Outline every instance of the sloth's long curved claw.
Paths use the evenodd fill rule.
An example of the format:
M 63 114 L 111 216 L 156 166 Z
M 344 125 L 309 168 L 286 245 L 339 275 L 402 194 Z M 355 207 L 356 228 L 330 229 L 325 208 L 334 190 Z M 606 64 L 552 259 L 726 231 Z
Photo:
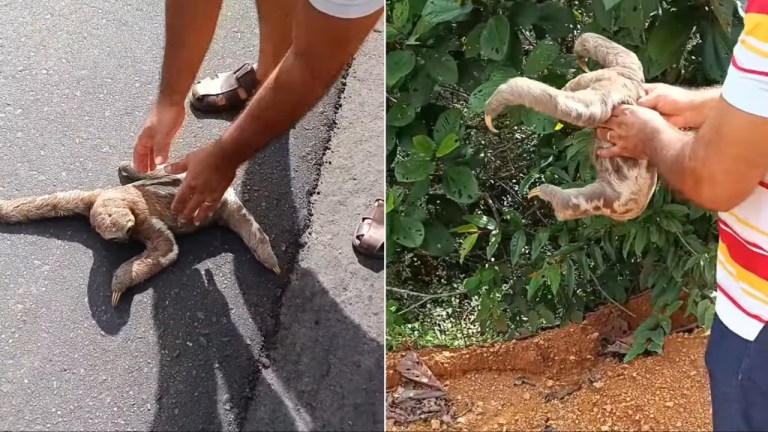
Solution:
M 117 305 L 120 299 L 122 293 L 120 292 L 113 292 L 112 295 L 111 303 L 113 308 Z
M 498 133 L 498 129 L 497 131 L 493 125 L 492 118 L 493 117 L 489 114 L 486 114 L 485 117 L 485 123 L 489 130 L 494 133 Z

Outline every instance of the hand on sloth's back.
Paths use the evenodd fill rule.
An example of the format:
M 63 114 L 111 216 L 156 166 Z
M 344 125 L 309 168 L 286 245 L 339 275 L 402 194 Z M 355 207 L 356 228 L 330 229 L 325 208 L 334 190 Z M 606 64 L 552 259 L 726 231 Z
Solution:
M 680 128 L 699 127 L 701 122 L 700 116 L 695 107 L 698 101 L 698 92 L 662 83 L 648 83 L 643 86 L 647 94 L 639 99 L 637 103 L 641 106 L 652 109 L 660 113 L 664 119 L 676 127 Z

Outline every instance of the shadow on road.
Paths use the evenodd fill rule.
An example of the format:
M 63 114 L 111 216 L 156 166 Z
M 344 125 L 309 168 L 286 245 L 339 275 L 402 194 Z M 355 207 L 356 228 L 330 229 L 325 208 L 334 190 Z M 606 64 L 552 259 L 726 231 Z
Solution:
M 141 285 L 125 293 L 117 310 L 109 304 L 112 274 L 120 264 L 142 251 L 141 245 L 111 243 L 103 240 L 92 230 L 85 218 L 51 220 L 0 228 L 0 232 L 30 234 L 79 243 L 93 251 L 93 261 L 87 291 L 92 318 L 107 335 L 116 335 L 129 322 L 133 298 L 152 287 L 154 293 L 153 316 L 159 340 L 160 358 L 155 413 L 151 430 L 241 430 L 252 399 L 260 406 L 270 407 L 269 412 L 259 411 L 258 428 L 295 430 L 301 424 L 310 424 L 312 429 L 367 430 L 383 428 L 383 415 L 379 388 L 383 382 L 383 347 L 348 317 L 310 270 L 294 268 L 305 222 L 300 222 L 292 189 L 288 136 L 262 150 L 249 164 L 244 175 L 241 199 L 270 237 L 277 256 L 284 268 L 283 277 L 277 277 L 258 263 L 238 237 L 224 228 L 213 227 L 197 233 L 179 237 L 179 259 L 173 266 Z M 237 312 L 219 289 L 212 270 L 201 270 L 205 261 L 224 253 L 233 254 L 236 283 L 256 332 L 245 335 L 232 318 Z M 284 349 L 271 365 L 269 385 L 264 385 L 262 370 L 270 367 L 269 353 L 276 349 L 281 322 L 282 298 L 292 272 L 295 278 L 293 298 L 300 299 L 291 309 L 297 313 L 279 334 Z M 252 394 L 257 385 L 264 391 Z M 144 425 L 127 425 L 138 429 Z

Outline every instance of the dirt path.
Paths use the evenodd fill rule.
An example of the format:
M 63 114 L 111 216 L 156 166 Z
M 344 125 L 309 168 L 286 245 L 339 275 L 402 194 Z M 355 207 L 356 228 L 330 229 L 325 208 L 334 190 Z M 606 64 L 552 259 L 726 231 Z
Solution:
M 531 339 L 487 347 L 476 347 L 453 351 L 425 350 L 418 354 L 442 383 L 455 413 L 456 426 L 461 430 L 527 431 L 556 431 L 577 430 L 604 431 L 711 430 L 710 401 L 707 374 L 703 359 L 707 336 L 700 330 L 690 334 L 680 333 L 668 337 L 662 355 L 637 359 L 629 364 L 596 355 L 600 333 L 595 331 L 594 323 L 610 321 L 597 316 L 580 325 L 549 331 Z M 388 421 L 387 430 L 431 430 L 448 428 L 438 420 L 413 422 L 405 428 Z M 393 353 L 388 358 L 388 385 L 391 391 L 399 382 L 393 367 L 400 355 Z

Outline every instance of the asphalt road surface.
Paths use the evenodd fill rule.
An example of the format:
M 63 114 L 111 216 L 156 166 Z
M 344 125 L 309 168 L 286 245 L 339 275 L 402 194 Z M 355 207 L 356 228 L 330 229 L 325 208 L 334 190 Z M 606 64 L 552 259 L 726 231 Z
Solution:
M 0 228 L 0 430 L 138 430 L 343 429 L 368 430 L 382 427 L 383 350 L 379 330 L 383 300 L 351 305 L 335 296 L 349 294 L 349 290 L 323 287 L 322 276 L 297 265 L 306 229 L 311 229 L 311 197 L 318 185 L 345 85 L 344 77 L 293 130 L 258 154 L 239 176 L 236 189 L 270 238 L 285 271 L 280 278 L 258 264 L 235 234 L 217 227 L 179 238 L 180 255 L 176 265 L 125 295 L 116 311 L 109 305 L 111 273 L 123 262 L 141 251 L 140 246 L 109 243 L 98 237 L 85 219 L 69 218 Z M 3 2 L 0 8 L 4 20 L 0 34 L 0 196 L 8 198 L 117 184 L 116 164 L 131 157 L 132 146 L 155 95 L 163 47 L 163 1 L 66 1 L 56 2 Z M 256 59 L 258 31 L 254 5 L 250 1 L 226 0 L 217 34 L 200 74 L 214 74 Z M 172 153 L 176 156 L 209 140 L 225 129 L 228 119 L 189 116 Z M 313 310 L 314 325 L 297 327 L 298 318 Z M 284 311 L 284 292 L 294 292 L 289 312 Z M 357 220 L 346 220 L 341 230 L 350 235 Z M 373 273 L 383 288 L 383 275 L 378 268 Z M 348 250 L 350 237 L 335 241 Z M 356 202 L 367 202 L 372 196 L 355 196 Z M 330 349 L 320 342 L 333 341 Z

